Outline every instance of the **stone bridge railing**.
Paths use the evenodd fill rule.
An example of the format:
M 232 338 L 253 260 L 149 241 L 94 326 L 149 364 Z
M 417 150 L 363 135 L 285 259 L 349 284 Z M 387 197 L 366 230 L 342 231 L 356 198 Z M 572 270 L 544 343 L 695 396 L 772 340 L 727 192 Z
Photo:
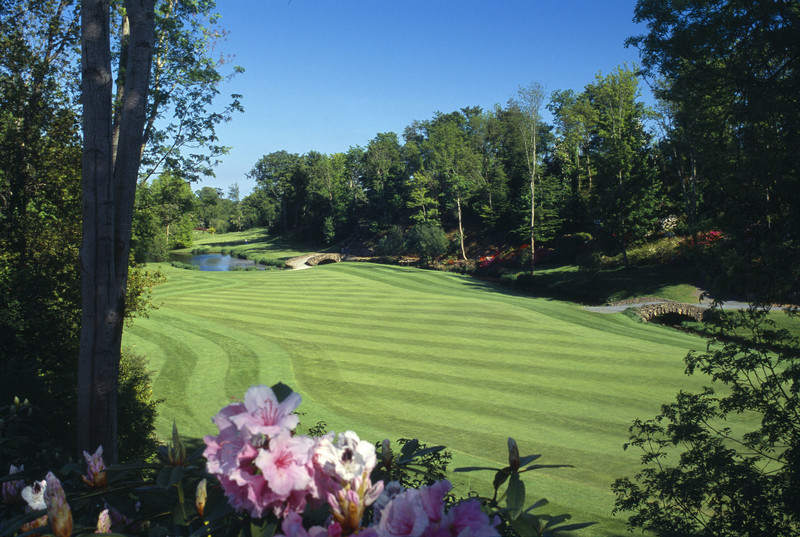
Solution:
M 633 307 L 640 317 L 646 322 L 650 321 L 656 317 L 667 314 L 675 314 L 691 318 L 697 321 L 702 321 L 704 315 L 707 310 L 702 307 L 690 304 L 674 302 L 663 302 L 665 303 L 649 304 Z

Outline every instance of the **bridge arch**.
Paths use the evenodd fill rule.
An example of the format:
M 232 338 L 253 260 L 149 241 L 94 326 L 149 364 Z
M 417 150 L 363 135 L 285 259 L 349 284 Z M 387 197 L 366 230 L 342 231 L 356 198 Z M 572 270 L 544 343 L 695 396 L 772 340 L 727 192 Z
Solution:
M 662 302 L 664 303 L 650 304 L 631 308 L 641 317 L 644 322 L 649 322 L 659 317 L 664 317 L 680 319 L 683 318 L 698 321 L 702 321 L 707 309 L 695 305 L 675 302 Z

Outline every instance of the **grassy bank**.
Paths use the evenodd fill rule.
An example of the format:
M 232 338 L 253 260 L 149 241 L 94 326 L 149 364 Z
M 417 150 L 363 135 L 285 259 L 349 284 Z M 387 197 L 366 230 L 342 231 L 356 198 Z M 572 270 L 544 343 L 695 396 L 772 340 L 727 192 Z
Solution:
M 334 430 L 352 429 L 368 439 L 418 437 L 428 444 L 445 444 L 455 453 L 455 465 L 496 465 L 506 460 L 506 437 L 514 436 L 524 453 L 544 453 L 543 462 L 573 464 L 574 469 L 544 470 L 527 476 L 529 494 L 550 499 L 549 513 L 572 512 L 578 520 L 596 520 L 602 523 L 581 535 L 625 535 L 621 522 L 610 517 L 613 498 L 609 488 L 612 479 L 638 470 L 637 454 L 621 451 L 631 419 L 652 416 L 681 389 L 701 381 L 684 377 L 682 358 L 690 348 L 704 348 L 703 340 L 665 327 L 638 324 L 623 315 L 592 314 L 573 304 L 515 294 L 512 289 L 454 274 L 372 264 L 344 263 L 302 271 L 206 273 L 163 267 L 169 281 L 155 291 L 162 308 L 125 330 L 125 343 L 147 356 L 156 372 L 155 395 L 166 399 L 159 418 L 159 431 L 166 436 L 174 419 L 184 433 L 198 437 L 215 431 L 210 419 L 222 405 L 239 398 L 250 384 L 286 381 L 304 396 L 302 423 L 310 426 L 322 419 Z M 491 475 L 456 475 L 466 486 L 488 485 Z

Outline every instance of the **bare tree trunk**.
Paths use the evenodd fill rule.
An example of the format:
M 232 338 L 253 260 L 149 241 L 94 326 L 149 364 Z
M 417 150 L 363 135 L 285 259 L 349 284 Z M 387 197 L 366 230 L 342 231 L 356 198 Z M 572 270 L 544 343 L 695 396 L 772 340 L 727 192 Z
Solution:
M 110 40 L 110 0 L 84 0 L 81 8 L 82 38 L 83 170 L 83 242 L 81 247 L 82 317 L 78 380 L 78 450 L 94 451 L 98 445 L 104 445 L 104 452 L 112 462 L 117 462 L 117 396 L 120 349 L 123 325 L 134 198 L 140 160 L 140 151 L 154 38 L 154 0 L 125 1 L 124 5 L 130 22 L 130 51 L 126 65 L 124 98 L 118 126 L 113 122 Z

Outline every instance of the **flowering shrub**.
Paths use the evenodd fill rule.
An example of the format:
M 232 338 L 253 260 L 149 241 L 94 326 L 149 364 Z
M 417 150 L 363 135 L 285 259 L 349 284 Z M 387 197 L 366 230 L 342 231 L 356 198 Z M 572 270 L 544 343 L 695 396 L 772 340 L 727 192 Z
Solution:
M 10 476 L 0 479 L 3 483 L 0 510 L 0 537 L 32 531 L 64 537 L 76 534 L 106 533 L 147 534 L 151 537 L 181 536 L 270 537 L 279 532 L 288 537 L 499 537 L 501 529 L 504 535 L 556 535 L 585 527 L 591 523 L 563 524 L 569 515 L 550 516 L 532 513 L 547 502 L 543 499 L 525 509 L 525 489 L 519 475 L 540 468 L 564 466 L 532 464 L 540 455 L 520 457 L 515 442 L 509 438 L 509 465 L 502 468 L 462 468 L 455 471 L 494 470 L 494 496 L 454 502 L 449 481 L 441 479 L 409 488 L 387 478 L 399 476 L 420 459 L 447 460 L 437 455 L 443 446 L 425 447 L 415 440 L 404 441 L 398 456 L 393 455 L 388 439 L 383 441 L 379 459 L 375 446 L 351 431 L 314 437 L 296 434 L 300 396 L 281 384 L 252 386 L 241 401 L 228 404 L 213 419 L 220 433 L 204 437 L 204 447 L 189 455 L 174 426 L 172 443 L 159 449 L 159 464 L 139 464 L 105 467 L 100 446 L 94 454 L 84 453 L 86 473 L 61 469 L 76 478 L 64 487 L 51 471 L 44 480 L 23 488 L 24 469 L 12 466 Z M 506 483 L 505 505 L 499 505 L 498 491 Z M 402 483 L 418 483 L 422 481 L 402 478 Z M 187 498 L 186 490 L 195 490 L 194 498 Z M 24 513 L 19 514 L 19 505 L 26 505 Z

